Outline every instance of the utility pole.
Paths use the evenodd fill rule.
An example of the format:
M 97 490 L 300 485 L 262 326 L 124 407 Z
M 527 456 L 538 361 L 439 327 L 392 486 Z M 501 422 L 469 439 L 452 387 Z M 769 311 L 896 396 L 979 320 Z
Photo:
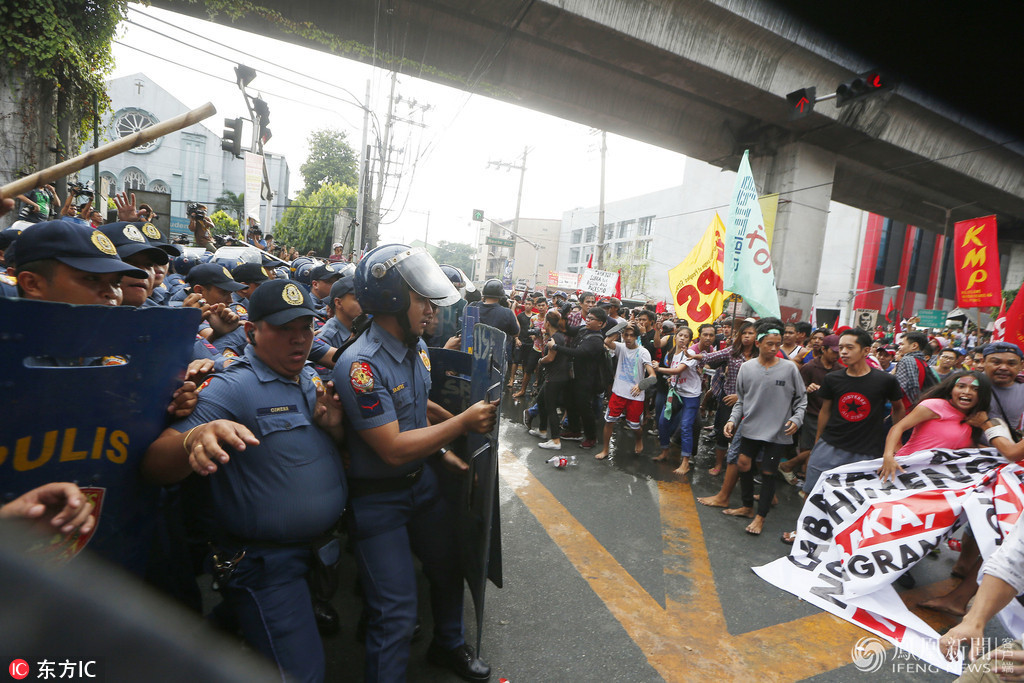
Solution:
M 357 204 L 355 222 L 355 234 L 352 249 L 357 252 L 362 248 L 363 229 L 365 218 L 366 183 L 369 152 L 367 142 L 368 138 L 370 107 L 371 81 L 367 78 L 366 85 L 366 94 L 363 105 L 363 126 L 361 148 L 361 156 L 359 170 L 359 179 L 357 191 Z
M 387 114 L 382 138 L 378 145 L 378 160 L 379 168 L 376 183 L 376 195 L 372 200 L 373 212 L 368 222 L 365 238 L 371 248 L 377 246 L 381 213 L 381 205 L 385 181 L 387 177 L 391 148 L 391 136 L 393 121 L 393 111 L 397 76 L 397 72 L 392 72 Z
M 597 255 L 596 261 L 598 270 L 604 270 L 604 243 L 605 221 L 605 186 L 606 164 L 606 153 L 607 149 L 606 140 L 606 131 L 601 130 L 601 160 L 599 209 Z
M 488 161 L 488 167 L 503 168 L 510 171 L 514 169 L 520 171 L 520 177 L 514 219 L 512 234 L 527 241 L 518 234 L 519 226 L 521 204 L 526 168 L 526 161 L 528 154 L 529 148 L 525 145 L 520 162 L 518 164 L 514 162 L 492 161 Z M 536 285 L 537 274 L 536 257 L 534 279 Z M 503 229 L 507 230 L 509 229 L 490 221 Z M 535 251 L 539 248 L 535 247 Z

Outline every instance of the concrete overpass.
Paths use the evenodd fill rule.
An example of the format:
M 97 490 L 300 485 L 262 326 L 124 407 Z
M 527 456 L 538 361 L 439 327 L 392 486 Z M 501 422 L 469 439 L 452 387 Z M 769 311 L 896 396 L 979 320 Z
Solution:
M 813 84 L 821 95 L 858 72 L 882 65 L 868 63 L 768 3 L 737 0 L 389 0 L 261 0 L 270 11 L 214 20 L 484 94 L 665 147 L 734 170 L 744 149 L 751 149 L 753 166 L 762 192 L 782 192 L 774 255 L 782 303 L 808 309 L 811 302 L 804 283 L 816 281 L 819 264 L 807 255 L 819 253 L 830 199 L 942 232 L 950 207 L 949 222 L 995 212 L 1004 241 L 1024 241 L 1024 145 L 1008 142 L 1011 136 L 950 109 L 904 82 L 893 91 L 836 109 L 832 102 L 820 103 L 810 117 L 790 122 L 785 93 Z M 154 0 L 157 6 L 205 18 L 206 9 L 180 0 Z M 321 34 L 300 26 L 309 21 Z

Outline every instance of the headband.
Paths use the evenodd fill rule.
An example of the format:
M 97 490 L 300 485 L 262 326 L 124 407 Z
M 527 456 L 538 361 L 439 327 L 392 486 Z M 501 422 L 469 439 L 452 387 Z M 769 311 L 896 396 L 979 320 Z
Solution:
M 772 334 L 776 334 L 782 336 L 780 330 L 772 328 L 765 331 L 758 335 L 756 339 L 759 343 L 765 336 Z

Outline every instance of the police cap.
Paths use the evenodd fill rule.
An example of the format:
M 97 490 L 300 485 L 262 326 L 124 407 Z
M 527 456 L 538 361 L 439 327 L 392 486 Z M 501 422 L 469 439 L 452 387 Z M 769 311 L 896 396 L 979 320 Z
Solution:
M 349 276 L 345 276 L 334 282 L 331 288 L 328 301 L 332 302 L 336 299 L 344 296 L 350 293 L 354 293 L 354 278 Z
M 137 254 L 143 253 L 159 265 L 167 264 L 169 260 L 167 252 L 151 244 L 134 223 L 126 222 L 116 222 L 102 226 L 98 229 L 109 238 L 116 248 L 119 257 L 125 259 Z
M 293 281 L 285 280 L 273 280 L 258 287 L 249 299 L 248 317 L 251 322 L 265 321 L 276 326 L 283 325 L 299 317 L 316 315 L 313 301 L 309 293 Z
M 238 282 L 245 283 L 254 283 L 266 281 L 270 279 L 264 267 L 258 263 L 244 263 L 235 267 L 231 272 L 233 279 Z
M 230 292 L 240 291 L 246 287 L 235 281 L 228 270 L 222 265 L 215 263 L 204 263 L 193 267 L 185 278 L 190 285 L 215 286 Z
M 147 221 L 143 222 L 141 221 L 134 224 L 144 236 L 151 245 L 160 249 L 167 253 L 170 258 L 181 256 L 184 252 L 178 245 L 164 242 L 163 237 L 160 231 L 152 222 Z
M 116 248 L 109 238 L 100 231 L 70 221 L 57 220 L 39 223 L 23 231 L 16 241 L 16 263 L 18 268 L 35 261 L 52 259 L 78 270 L 93 273 L 122 273 L 131 277 L 142 278 L 148 277 L 145 272 L 124 262 L 119 258 Z
M 321 264 L 314 267 L 311 272 L 311 280 L 316 280 L 329 281 L 342 276 L 341 268 L 343 267 L 343 264 Z

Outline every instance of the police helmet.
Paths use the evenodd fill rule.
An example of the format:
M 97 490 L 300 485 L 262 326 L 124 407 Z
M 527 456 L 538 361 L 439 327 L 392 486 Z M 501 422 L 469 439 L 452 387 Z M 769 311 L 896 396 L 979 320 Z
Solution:
M 280 266 L 274 270 L 275 274 L 275 279 L 290 279 L 290 272 L 288 267 L 284 266 Z
M 206 251 L 199 259 L 199 263 L 208 263 L 213 260 L 214 256 L 212 252 Z
M 342 277 L 354 277 L 356 266 L 355 264 L 350 262 L 345 262 L 338 271 L 342 273 Z
M 500 297 L 505 296 L 504 287 L 500 279 L 492 278 L 485 282 L 482 288 L 482 295 L 485 297 Z
M 187 275 L 191 268 L 200 263 L 199 258 L 187 255 L 182 255 L 174 258 L 172 263 L 174 272 L 181 275 Z
M 457 302 L 461 297 L 449 279 L 426 250 L 399 244 L 389 244 L 379 246 L 367 253 L 356 267 L 354 278 L 356 296 L 364 312 L 391 314 L 399 313 L 408 309 L 410 289 L 433 302 L 436 306 L 448 306 Z
M 441 269 L 456 288 L 464 287 L 465 283 L 462 272 L 457 268 L 453 266 L 445 264 L 440 265 Z
M 312 283 L 312 272 L 317 266 L 317 264 L 311 260 L 307 260 L 307 262 L 299 264 L 299 266 L 293 268 L 292 280 L 293 279 L 304 285 L 308 288 Z

